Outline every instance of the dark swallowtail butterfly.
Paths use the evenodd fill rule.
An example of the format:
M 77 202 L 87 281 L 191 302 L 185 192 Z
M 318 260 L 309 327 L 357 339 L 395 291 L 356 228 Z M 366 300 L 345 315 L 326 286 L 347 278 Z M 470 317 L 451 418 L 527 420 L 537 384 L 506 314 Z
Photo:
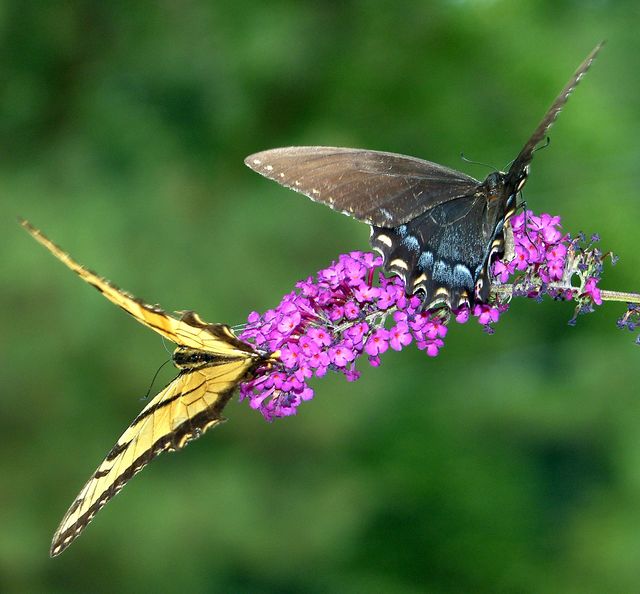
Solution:
M 517 196 L 526 181 L 535 149 L 543 139 L 572 92 L 589 68 L 601 47 L 601 42 L 587 57 L 557 97 L 534 132 L 506 172 L 493 172 L 482 182 L 462 173 L 435 163 L 404 155 L 360 149 L 315 146 L 279 148 L 256 153 L 245 158 L 245 164 L 262 175 L 371 226 L 370 244 L 383 256 L 385 271 L 399 275 L 404 281 L 408 294 L 420 293 L 427 308 L 443 303 L 454 308 L 466 303 L 486 302 L 490 288 L 490 266 L 493 257 L 505 254 L 504 226 L 516 208 Z

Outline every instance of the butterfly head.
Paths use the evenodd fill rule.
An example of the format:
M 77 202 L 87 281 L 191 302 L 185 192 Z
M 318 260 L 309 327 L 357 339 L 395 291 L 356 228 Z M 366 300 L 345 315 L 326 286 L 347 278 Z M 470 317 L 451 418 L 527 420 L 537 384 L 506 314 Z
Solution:
M 500 200 L 505 200 L 521 191 L 525 184 L 528 178 L 530 167 L 527 165 L 516 171 L 509 170 L 509 172 L 496 171 L 488 175 L 481 186 L 484 194 L 489 201 Z
M 482 193 L 486 196 L 487 200 L 491 202 L 500 198 L 504 195 L 506 174 L 504 172 L 496 171 L 488 175 L 481 186 Z

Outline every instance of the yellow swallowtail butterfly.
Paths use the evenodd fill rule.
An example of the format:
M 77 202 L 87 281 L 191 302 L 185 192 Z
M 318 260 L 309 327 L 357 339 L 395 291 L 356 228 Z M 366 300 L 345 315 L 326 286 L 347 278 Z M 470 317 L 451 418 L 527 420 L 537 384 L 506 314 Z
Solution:
M 66 513 L 54 535 L 50 550 L 50 556 L 57 556 L 73 542 L 102 507 L 139 471 L 161 452 L 179 450 L 190 440 L 197 438 L 208 429 L 225 421 L 221 413 L 239 383 L 248 378 L 259 365 L 269 365 L 276 355 L 260 351 L 239 339 L 227 325 L 206 323 L 194 312 L 184 312 L 179 319 L 168 314 L 156 306 L 145 304 L 79 264 L 27 221 L 21 221 L 22 226 L 56 257 L 109 300 L 123 309 L 141 323 L 178 345 L 171 358 L 179 371 L 178 376 L 153 398 L 132 422 L 84 486 Z

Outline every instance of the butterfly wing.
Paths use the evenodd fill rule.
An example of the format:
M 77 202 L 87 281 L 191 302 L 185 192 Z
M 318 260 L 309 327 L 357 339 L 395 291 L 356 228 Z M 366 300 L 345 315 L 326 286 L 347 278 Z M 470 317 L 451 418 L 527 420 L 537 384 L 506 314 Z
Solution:
M 190 440 L 198 437 L 209 428 L 224 421 L 221 413 L 237 385 L 248 373 L 253 363 L 250 356 L 233 360 L 222 360 L 220 364 L 196 370 L 185 370 L 155 397 L 149 403 L 133 421 L 82 489 L 65 515 L 54 535 L 50 551 L 51 556 L 56 556 L 69 546 L 105 504 L 138 472 L 161 452 L 180 449 Z
M 52 254 L 96 289 L 105 297 L 131 315 L 139 322 L 155 331 L 178 345 L 201 349 L 224 356 L 232 356 L 238 353 L 253 352 L 253 349 L 238 339 L 225 324 L 209 324 L 203 321 L 194 312 L 187 312 L 179 319 L 170 315 L 157 306 L 147 304 L 139 299 L 120 289 L 109 281 L 99 276 L 80 264 L 27 221 L 22 220 L 21 225 L 40 243 L 49 250 Z
M 360 221 L 380 227 L 388 228 L 403 224 L 438 205 L 459 197 L 473 193 L 480 182 L 462 173 L 437 164 L 412 157 L 392 153 L 348 148 L 311 146 L 279 148 L 257 153 L 245 158 L 245 164 L 262 175 Z
M 511 165 L 506 177 L 506 186 L 515 190 L 519 190 L 527 174 L 526 168 L 532 160 L 535 149 L 545 137 L 547 133 L 566 103 L 570 95 L 579 83 L 590 67 L 605 42 L 601 42 L 596 46 L 582 63 L 554 101 L 548 110 L 536 129 Z
M 425 309 L 442 303 L 452 308 L 473 302 L 477 291 L 479 300 L 486 300 L 490 286 L 487 268 L 492 250 L 500 250 L 502 234 L 496 202 L 488 204 L 484 196 L 480 194 L 460 198 L 437 206 L 405 224 L 392 229 L 372 227 L 371 245 L 383 256 L 388 270 L 402 278 L 408 294 L 423 292 Z

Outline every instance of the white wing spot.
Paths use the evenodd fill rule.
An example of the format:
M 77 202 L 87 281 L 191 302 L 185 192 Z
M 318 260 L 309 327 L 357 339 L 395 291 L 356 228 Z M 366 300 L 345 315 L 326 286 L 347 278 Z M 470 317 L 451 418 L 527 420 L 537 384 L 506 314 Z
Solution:
M 413 285 L 415 287 L 423 283 L 427 280 L 427 278 L 426 274 L 422 273 L 414 280 Z
M 408 266 L 406 262 L 400 259 L 395 259 L 389 263 L 389 266 L 394 266 L 400 268 L 404 270 L 408 270 Z
M 271 171 L 273 170 L 273 166 L 269 165 L 266 165 L 265 168 L 266 171 Z
M 376 241 L 377 240 L 384 244 L 388 247 L 392 247 L 392 242 L 391 238 L 386 235 L 382 234 L 380 234 L 376 237 Z
M 253 164 L 255 165 L 259 165 L 263 162 L 259 159 L 253 159 Z
M 285 175 L 282 171 L 279 175 L 280 178 L 284 178 L 285 176 Z
M 311 190 L 312 194 L 317 195 L 321 193 L 316 189 L 314 188 Z

